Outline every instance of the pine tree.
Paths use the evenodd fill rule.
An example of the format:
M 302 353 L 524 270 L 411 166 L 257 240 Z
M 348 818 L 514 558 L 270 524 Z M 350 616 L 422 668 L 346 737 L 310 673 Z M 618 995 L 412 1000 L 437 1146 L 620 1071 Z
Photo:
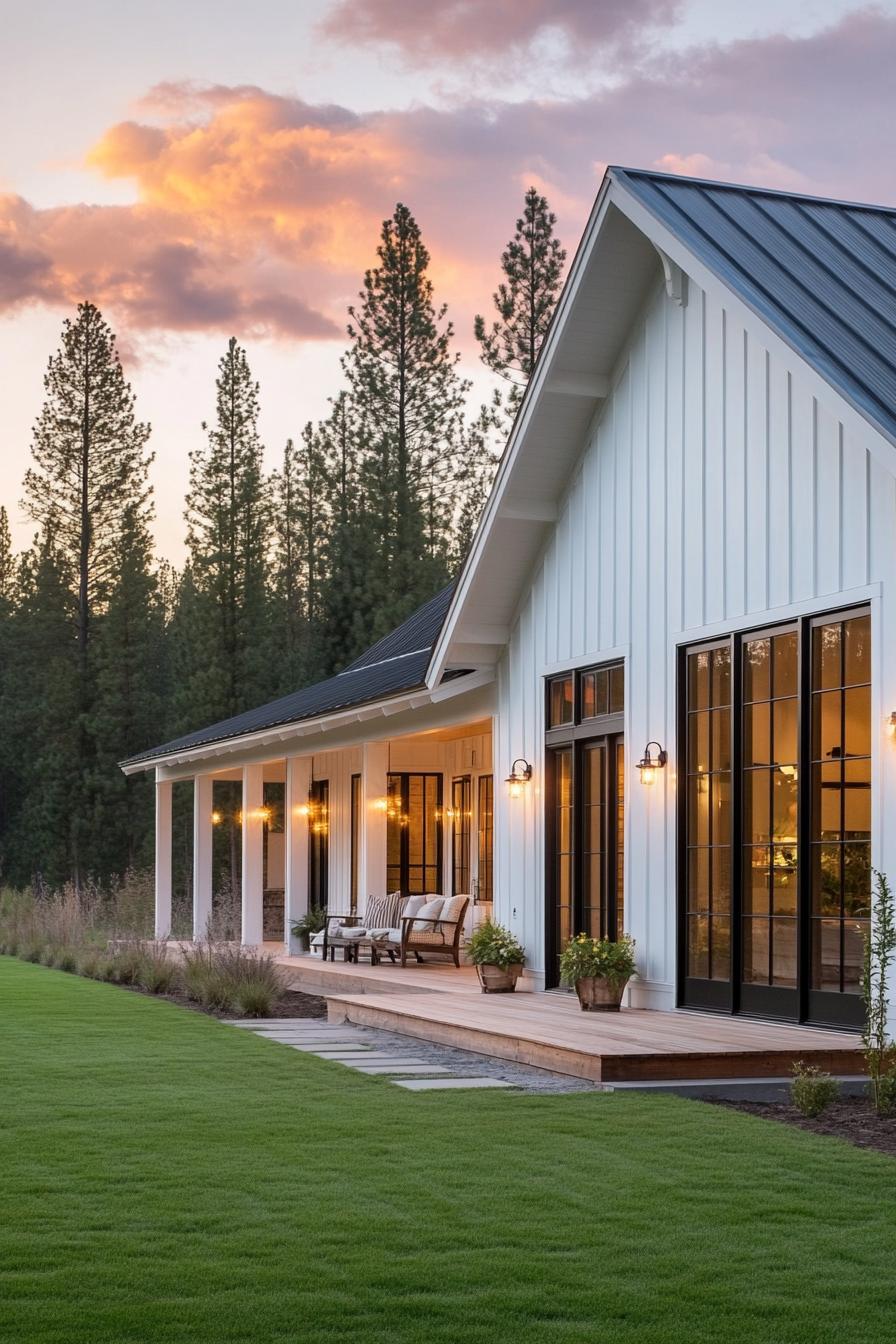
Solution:
M 301 447 L 287 440 L 281 470 L 272 474 L 271 489 L 274 530 L 272 592 L 273 612 L 270 663 L 279 670 L 277 693 L 285 694 L 323 675 L 326 669 L 321 644 L 321 624 L 324 587 L 324 543 L 326 532 L 326 475 L 320 436 L 309 423 L 303 432 Z
M 380 550 L 369 580 L 378 602 L 367 632 L 370 637 L 386 632 L 435 591 L 447 578 L 452 535 L 454 490 L 467 473 L 463 453 L 463 408 L 468 385 L 457 374 L 457 357 L 450 350 L 453 327 L 445 320 L 446 306 L 436 308 L 427 272 L 430 259 L 417 224 L 407 207 L 398 203 L 392 217 L 383 223 L 376 267 L 366 272 L 359 305 L 349 308 L 351 346 L 343 362 L 353 402 L 366 415 L 364 493 L 371 525 L 380 537 Z
M 332 402 L 331 416 L 320 425 L 319 433 L 326 465 L 328 514 L 325 550 L 326 579 L 322 603 L 321 638 L 324 655 L 324 671 L 333 673 L 345 667 L 370 643 L 370 623 L 371 605 L 370 576 L 376 570 L 382 546 L 373 526 L 373 513 L 365 492 L 367 443 L 365 422 L 350 396 L 344 390 Z
M 547 199 L 533 186 L 526 191 L 523 216 L 517 220 L 515 234 L 500 258 L 505 278 L 492 297 L 500 319 L 488 327 L 483 316 L 475 316 L 474 333 L 480 344 L 482 362 L 508 384 L 505 397 L 496 396 L 496 406 L 512 421 L 535 365 L 550 323 L 561 287 L 566 252 L 554 236 L 555 216 L 549 209 Z
M 149 509 L 148 465 L 151 459 L 146 450 L 150 427 L 136 420 L 134 394 L 124 378 L 113 334 L 93 303 L 80 303 L 75 321 L 65 321 L 60 350 L 50 359 L 45 381 L 46 400 L 34 428 L 32 450 L 34 464 L 25 477 L 24 508 L 41 529 L 42 574 L 54 555 L 72 587 L 77 660 L 74 679 L 78 766 L 69 802 L 73 877 L 78 882 L 89 866 L 88 839 L 94 805 L 96 745 L 89 726 L 95 700 L 95 679 L 91 656 L 95 622 L 102 614 L 115 579 L 127 510 L 145 519 Z
M 7 793 L 2 851 L 3 876 L 16 885 L 40 878 L 53 885 L 71 879 L 80 857 L 86 819 L 76 806 L 83 797 L 83 757 L 78 676 L 77 599 L 72 571 L 50 532 L 43 533 L 22 559 L 17 578 L 14 622 L 4 667 L 2 714 Z
M 118 567 L 104 614 L 98 619 L 95 642 L 96 690 L 90 726 L 96 749 L 94 789 L 95 825 L 91 845 L 92 866 L 102 877 L 150 864 L 154 793 L 149 775 L 124 776 L 116 763 L 151 744 L 158 736 L 163 717 L 167 678 L 165 651 L 165 617 L 157 575 L 153 573 L 151 539 L 140 510 L 131 504 L 125 511 L 121 533 Z
M 178 719 L 185 727 L 225 718 L 265 699 L 272 679 L 267 666 L 266 554 L 269 530 L 268 500 L 262 468 L 263 448 L 258 434 L 259 390 L 251 375 L 245 352 L 232 337 L 220 362 L 216 386 L 216 419 L 213 426 L 203 425 L 208 434 L 207 448 L 190 454 L 190 485 L 186 512 L 191 575 L 185 595 L 192 605 L 192 626 L 182 627 L 188 675 L 178 687 Z
M 0 619 L 10 612 L 13 603 L 16 571 L 7 511 L 5 507 L 0 504 Z

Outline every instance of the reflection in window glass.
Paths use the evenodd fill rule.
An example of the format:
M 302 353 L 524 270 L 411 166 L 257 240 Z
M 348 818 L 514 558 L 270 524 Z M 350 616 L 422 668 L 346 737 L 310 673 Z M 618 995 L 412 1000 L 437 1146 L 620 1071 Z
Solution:
M 573 722 L 573 679 L 572 674 L 552 680 L 550 686 L 549 727 L 554 727 L 566 725 Z

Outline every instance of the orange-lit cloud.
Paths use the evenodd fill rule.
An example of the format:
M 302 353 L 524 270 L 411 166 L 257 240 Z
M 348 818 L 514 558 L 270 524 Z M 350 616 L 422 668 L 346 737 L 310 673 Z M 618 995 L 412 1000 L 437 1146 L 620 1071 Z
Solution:
M 137 119 L 111 127 L 88 152 L 93 170 L 133 188 L 133 205 L 34 208 L 18 196 L 0 197 L 0 311 L 30 302 L 66 306 L 88 296 L 103 307 L 123 333 L 201 330 L 293 340 L 343 338 L 346 308 L 373 258 L 381 221 L 401 199 L 416 213 L 432 255 L 437 298 L 448 302 L 459 333 L 469 343 L 473 312 L 487 310 L 498 275 L 498 261 L 530 181 L 545 191 L 558 215 L 560 238 L 572 249 L 606 161 L 887 202 L 896 200 L 896 168 L 891 151 L 896 18 L 865 10 L 812 37 L 755 39 L 654 60 L 607 90 L 567 100 L 481 101 L 364 114 L 246 87 L 157 86 L 143 102 Z

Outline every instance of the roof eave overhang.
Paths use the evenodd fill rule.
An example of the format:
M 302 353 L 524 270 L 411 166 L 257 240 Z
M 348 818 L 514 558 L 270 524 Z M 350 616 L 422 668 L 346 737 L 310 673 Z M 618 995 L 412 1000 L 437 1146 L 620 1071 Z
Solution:
M 538 405 L 551 384 L 554 364 L 561 337 L 607 211 L 619 189 L 609 169 L 602 182 L 575 256 L 543 349 L 515 420 L 488 499 L 475 534 L 438 639 L 435 644 L 426 677 L 427 685 L 437 685 L 446 670 L 459 619 L 468 596 L 472 580 L 481 562 L 496 521 L 506 508 L 508 516 L 521 517 L 520 505 L 512 500 L 510 487 L 514 470 Z M 528 523 L 542 534 L 557 518 L 556 501 L 539 501 L 529 509 Z M 590 387 L 581 383 L 568 389 L 570 394 L 590 396 L 596 407 L 609 393 L 604 380 L 595 380 Z M 505 645 L 511 632 L 502 628 L 494 631 L 490 641 L 497 648 Z
M 148 757 L 127 760 L 120 763 L 121 770 L 128 776 L 154 770 L 158 767 L 175 767 L 211 760 L 218 760 L 252 749 L 268 746 L 286 746 L 311 738 L 318 738 L 330 731 L 367 721 L 374 721 L 406 711 L 443 703 L 490 684 L 494 679 L 494 669 L 485 668 L 434 687 L 424 685 L 402 693 L 329 714 L 223 739 Z

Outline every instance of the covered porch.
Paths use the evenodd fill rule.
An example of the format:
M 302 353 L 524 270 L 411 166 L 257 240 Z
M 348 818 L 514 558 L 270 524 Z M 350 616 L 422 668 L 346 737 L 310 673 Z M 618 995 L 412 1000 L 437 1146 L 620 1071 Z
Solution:
M 247 750 L 242 741 L 204 749 L 201 758 L 156 767 L 156 936 L 163 939 L 174 933 L 173 828 L 175 789 L 192 791 L 190 862 L 191 928 L 176 931 L 197 941 L 207 937 L 222 904 L 222 888 L 238 896 L 234 933 L 243 945 L 296 956 L 301 950 L 292 925 L 315 906 L 339 915 L 363 914 L 369 897 L 391 893 L 469 896 L 468 930 L 491 909 L 494 881 L 494 781 L 490 687 L 484 684 L 425 703 L 356 713 L 343 725 L 304 726 L 279 734 L 276 748 Z

